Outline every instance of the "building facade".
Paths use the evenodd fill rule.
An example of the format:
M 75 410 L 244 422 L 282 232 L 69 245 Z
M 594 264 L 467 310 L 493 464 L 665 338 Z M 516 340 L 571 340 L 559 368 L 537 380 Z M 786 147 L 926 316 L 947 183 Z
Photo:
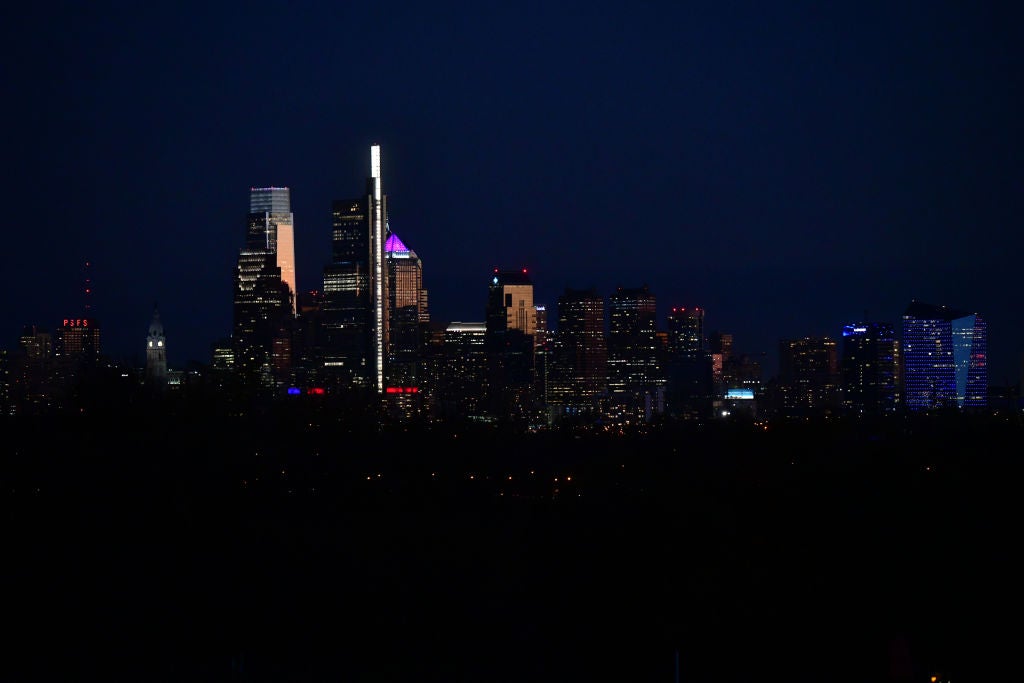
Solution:
M 234 357 L 233 366 L 241 393 L 254 393 L 272 395 L 277 384 L 286 381 L 275 369 L 274 352 L 276 339 L 290 335 L 292 324 L 292 296 L 288 284 L 282 280 L 275 253 L 266 247 L 264 235 L 251 232 L 247 233 L 247 244 L 239 251 L 234 282 L 233 321 L 231 346 Z
M 843 326 L 841 357 L 842 391 L 842 413 L 856 417 L 876 417 L 895 414 L 900 408 L 900 345 L 892 324 L 878 322 L 859 322 Z
M 250 192 L 250 204 L 248 220 L 249 237 L 246 243 L 252 246 L 259 246 L 262 241 L 263 247 L 275 255 L 275 264 L 280 270 L 282 280 L 288 285 L 291 295 L 291 311 L 293 315 L 297 312 L 297 291 L 294 231 L 294 220 L 290 202 L 290 189 L 286 187 L 251 187 Z
M 149 327 L 146 342 L 146 363 L 144 380 L 147 386 L 158 393 L 166 390 L 168 379 L 166 337 L 158 308 L 154 305 L 154 311 Z
M 664 366 L 666 374 L 666 413 L 678 419 L 703 419 L 712 416 L 715 385 L 715 375 L 712 354 L 708 351 L 704 328 L 705 310 L 700 307 L 689 307 L 675 306 L 670 309 L 667 319 L 667 330 Z M 721 377 L 721 361 L 718 366 Z
M 386 257 L 387 223 L 387 198 L 382 189 L 380 146 L 375 144 L 371 149 L 370 173 L 364 194 L 355 198 L 334 201 L 332 208 L 332 261 L 324 268 L 321 314 L 324 335 L 323 344 L 323 358 L 324 370 L 335 377 L 335 385 L 341 390 L 358 388 L 382 395 L 385 387 L 389 321 Z
M 582 290 L 567 287 L 558 300 L 558 326 L 553 338 L 552 351 L 547 383 L 547 406 L 549 419 L 555 421 L 567 418 L 591 419 L 600 416 L 608 393 L 607 364 L 608 355 L 605 328 L 605 312 L 604 301 L 594 288 Z
M 534 285 L 525 268 L 517 271 L 505 271 L 495 268 L 490 277 L 487 294 L 485 347 L 488 358 L 488 395 L 485 400 L 487 412 L 496 419 L 505 418 L 531 420 L 537 407 L 535 394 L 535 337 L 538 315 L 534 300 Z
M 786 418 L 801 419 L 837 415 L 839 410 L 841 377 L 837 344 L 831 337 L 805 337 L 800 339 L 780 340 L 779 349 L 778 403 L 776 407 L 779 415 Z
M 637 288 L 618 287 L 609 298 L 608 306 L 609 326 L 607 339 L 608 361 L 609 418 L 623 423 L 649 422 L 653 415 L 664 413 L 665 380 L 659 356 L 656 298 L 647 285 Z
M 948 408 L 969 409 L 982 409 L 988 406 L 987 345 L 987 323 L 980 314 L 953 309 L 946 306 L 913 301 L 906 309 L 902 320 L 903 364 L 903 393 L 906 406 L 910 411 L 922 411 Z
M 423 357 L 426 329 L 429 318 L 427 292 L 423 287 L 423 264 L 415 252 L 407 247 L 398 236 L 388 230 L 385 251 L 387 268 L 389 325 L 388 331 L 386 390 L 392 414 L 403 419 L 418 415 L 423 410 Z

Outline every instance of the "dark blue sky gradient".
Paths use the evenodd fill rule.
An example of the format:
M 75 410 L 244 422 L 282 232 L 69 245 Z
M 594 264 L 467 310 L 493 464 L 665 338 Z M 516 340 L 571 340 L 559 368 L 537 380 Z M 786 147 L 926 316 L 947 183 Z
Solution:
M 103 325 L 105 350 L 140 363 L 153 303 L 160 303 L 172 366 L 209 358 L 209 344 L 230 333 L 233 270 L 244 236 L 249 186 L 279 185 L 292 188 L 299 288 L 317 288 L 330 254 L 330 202 L 363 192 L 371 143 L 382 144 L 384 189 L 389 196 L 391 229 L 422 258 L 434 320 L 483 321 L 489 271 L 527 267 L 552 316 L 563 288 L 650 286 L 663 312 L 673 305 L 705 307 L 707 329 L 733 332 L 737 351 L 766 354 L 765 377 L 775 374 L 778 339 L 840 334 L 843 324 L 866 318 L 896 324 L 912 299 L 980 312 L 989 320 L 991 382 L 1017 382 L 1024 342 L 1020 276 L 1024 199 L 1021 12 L 1011 3 L 852 3 L 831 7 L 800 3 L 419 3 L 112 4 L 19 6 L 4 23 L 7 154 L 3 204 L 9 221 L 0 347 L 13 348 L 25 324 L 53 328 L 82 310 L 82 263 L 93 262 L 93 313 Z

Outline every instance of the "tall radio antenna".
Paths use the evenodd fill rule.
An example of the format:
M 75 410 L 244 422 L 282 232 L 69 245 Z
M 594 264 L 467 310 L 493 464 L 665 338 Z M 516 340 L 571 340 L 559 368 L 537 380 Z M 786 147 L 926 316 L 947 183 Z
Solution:
M 88 318 L 91 312 L 92 289 L 91 276 L 91 262 L 86 260 L 84 264 L 83 271 L 84 306 L 84 315 Z

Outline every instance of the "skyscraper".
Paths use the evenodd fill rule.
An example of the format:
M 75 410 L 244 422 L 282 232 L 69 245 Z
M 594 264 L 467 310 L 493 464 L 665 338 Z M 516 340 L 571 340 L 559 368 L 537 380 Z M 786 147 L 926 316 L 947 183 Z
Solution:
M 447 323 L 440 336 L 440 343 L 432 343 L 431 358 L 434 363 L 430 390 L 437 415 L 443 418 L 453 419 L 478 418 L 484 417 L 483 403 L 487 394 L 488 364 L 484 341 L 487 325 L 483 322 L 456 322 Z
M 250 192 L 250 209 L 247 220 L 245 246 L 240 250 L 235 273 L 232 346 L 235 370 L 246 389 L 271 388 L 281 378 L 275 377 L 273 360 L 275 340 L 290 334 L 291 322 L 294 317 L 294 294 L 289 283 L 284 280 L 278 257 L 278 248 L 286 243 L 291 244 L 291 224 L 290 211 L 286 214 L 288 192 L 286 188 L 252 188 Z M 294 268 L 294 256 L 290 260 Z
M 667 320 L 667 344 L 665 365 L 666 379 L 666 412 L 678 418 L 689 419 L 708 418 L 712 413 L 715 379 L 712 353 L 707 350 L 704 329 L 705 310 L 699 307 L 684 307 L 676 306 L 670 310 Z M 719 354 L 719 372 L 722 366 L 721 354 Z
M 615 417 L 630 421 L 649 421 L 653 413 L 662 413 L 664 408 L 664 378 L 659 360 L 659 346 L 656 321 L 656 299 L 647 286 L 637 288 L 618 287 L 609 298 L 608 367 L 608 381 L 610 398 L 616 412 Z
M 549 412 L 552 418 L 582 415 L 598 416 L 601 401 L 607 394 L 607 346 L 605 334 L 605 321 L 604 302 L 594 288 L 582 290 L 567 288 L 558 300 L 558 328 L 555 334 L 547 385 L 547 396 Z
M 488 293 L 487 316 L 488 334 L 500 336 L 509 330 L 518 330 L 527 335 L 533 335 L 536 328 L 536 313 L 533 296 L 534 286 L 525 268 L 517 271 L 505 271 L 495 268 L 490 281 Z
M 704 351 L 706 347 L 704 336 L 704 310 L 699 307 L 673 307 L 668 316 L 668 345 L 670 354 L 689 353 L 696 353 Z
M 800 339 L 784 339 L 779 341 L 779 378 L 780 404 L 777 408 L 781 416 L 788 418 L 820 417 L 835 414 L 839 407 L 841 378 L 837 345 L 834 339 L 827 337 L 805 337 Z
M 62 326 L 58 328 L 53 348 L 57 358 L 69 359 L 96 360 L 101 355 L 100 332 L 100 325 L 94 318 L 64 318 Z
M 987 407 L 987 324 L 980 314 L 957 310 L 947 307 L 912 301 L 903 315 L 904 398 L 907 409 L 915 411 L 952 407 L 963 409 Z
M 91 261 L 86 261 L 83 266 L 82 313 L 64 318 L 62 326 L 55 331 L 53 349 L 55 357 L 65 360 L 72 359 L 79 361 L 91 362 L 97 360 L 101 354 L 101 339 L 99 322 L 93 314 L 92 307 L 93 290 L 91 276 Z
M 290 189 L 286 187 L 252 187 L 250 191 L 249 226 L 249 238 L 247 242 L 249 246 L 257 246 L 262 242 L 264 248 L 275 254 L 276 266 L 281 270 L 281 279 L 288 284 L 292 299 L 291 304 L 292 314 L 296 313 L 297 286 L 294 241 L 294 221 L 290 203 Z
M 380 145 L 372 145 L 370 171 L 364 196 L 334 201 L 332 211 L 332 262 L 325 267 L 322 310 L 325 335 L 324 368 L 335 374 L 342 385 L 382 393 L 385 387 L 386 359 L 389 340 L 388 329 L 389 321 L 386 259 L 387 219 L 387 199 L 382 190 Z
M 844 326 L 842 334 L 841 367 L 843 393 L 842 398 L 843 413 L 855 416 L 873 417 L 892 414 L 897 411 L 899 404 L 900 370 L 900 347 L 892 324 L 875 322 L 859 322 Z
M 403 417 L 410 417 L 420 410 L 422 385 L 421 366 L 424 341 L 424 326 L 429 320 L 426 292 L 423 288 L 422 263 L 416 253 L 410 249 L 391 230 L 385 244 L 388 285 L 388 307 L 389 311 L 386 392 L 391 398 L 392 412 Z
M 531 419 L 535 406 L 534 389 L 535 385 L 534 366 L 535 335 L 538 316 L 534 301 L 534 286 L 525 268 L 517 271 L 505 271 L 495 268 L 488 284 L 485 345 L 488 359 L 488 395 L 485 408 L 493 417 L 524 419 Z

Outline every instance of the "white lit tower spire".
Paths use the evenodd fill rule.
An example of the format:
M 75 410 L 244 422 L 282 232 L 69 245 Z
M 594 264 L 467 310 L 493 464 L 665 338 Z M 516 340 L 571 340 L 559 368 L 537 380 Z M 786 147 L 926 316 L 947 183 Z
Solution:
M 385 307 L 387 299 L 386 272 L 384 267 L 386 238 L 385 229 L 385 211 L 382 191 L 380 145 L 371 145 L 372 219 L 373 287 L 372 293 L 373 319 L 373 351 L 375 358 L 375 386 L 378 393 L 382 393 L 384 389 L 384 363 L 387 339 Z

